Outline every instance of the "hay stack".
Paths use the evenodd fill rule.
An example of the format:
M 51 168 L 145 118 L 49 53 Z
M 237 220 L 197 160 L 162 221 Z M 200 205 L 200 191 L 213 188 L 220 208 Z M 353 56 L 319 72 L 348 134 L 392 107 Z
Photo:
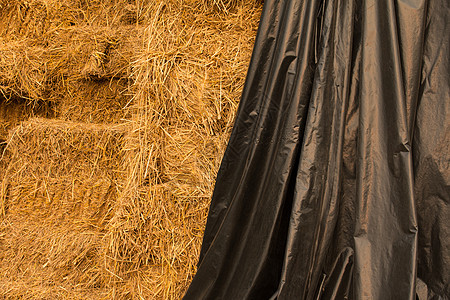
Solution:
M 0 1 L 0 56 L 5 60 L 0 65 L 0 90 L 4 103 L 12 103 L 18 98 L 23 104 L 46 103 L 52 109 L 45 119 L 32 119 L 13 130 L 6 126 L 10 133 L 4 156 L 0 161 L 2 185 L 1 193 L 0 260 L 0 298 L 18 299 L 180 299 L 194 274 L 215 177 L 234 119 L 254 41 L 261 5 L 252 0 L 178 0 L 135 1 L 121 0 L 62 0 Z M 20 117 L 23 121 L 37 114 L 33 111 Z

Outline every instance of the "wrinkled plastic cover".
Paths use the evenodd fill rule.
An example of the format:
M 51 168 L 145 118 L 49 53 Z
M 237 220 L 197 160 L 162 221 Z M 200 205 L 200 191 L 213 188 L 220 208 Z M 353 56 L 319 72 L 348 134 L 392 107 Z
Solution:
M 185 296 L 186 300 L 221 299 L 449 299 L 450 253 L 449 199 L 450 167 L 449 91 L 450 87 L 450 0 L 266 0 L 237 118 L 218 174 L 207 223 L 197 272 Z

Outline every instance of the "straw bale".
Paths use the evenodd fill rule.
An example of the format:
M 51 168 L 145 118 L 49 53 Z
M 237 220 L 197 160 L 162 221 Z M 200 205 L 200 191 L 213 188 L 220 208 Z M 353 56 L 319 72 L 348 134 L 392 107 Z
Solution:
M 195 0 L 191 1 L 171 0 L 145 1 L 110 0 L 106 1 L 57 0 L 2 0 L 0 5 L 0 94 L 7 98 L 15 96 L 31 100 L 59 101 L 58 96 L 62 94 L 69 83 L 79 79 L 100 80 L 107 81 L 113 78 L 118 79 L 128 77 L 130 70 L 130 62 L 134 60 L 135 50 L 143 47 L 141 40 L 143 27 L 156 21 L 154 17 L 158 11 L 174 11 L 168 7 L 176 7 L 181 12 L 194 11 L 197 15 L 201 13 L 205 16 L 220 16 L 220 12 L 228 13 L 243 5 L 244 0 Z
M 154 14 L 154 21 L 146 28 L 143 47 L 132 65 L 132 73 L 134 101 L 130 109 L 132 130 L 126 140 L 125 163 L 128 167 L 128 180 L 118 203 L 115 216 L 110 220 L 111 230 L 106 237 L 111 241 L 108 254 L 110 268 L 119 279 L 115 282 L 125 286 L 117 289 L 116 296 L 120 298 L 128 291 L 125 287 L 131 277 L 143 288 L 141 297 L 156 299 L 180 299 L 195 271 L 210 198 L 216 174 L 235 114 L 252 48 L 260 10 L 259 6 L 248 2 L 235 10 L 221 16 L 204 14 L 187 7 L 180 8 L 167 2 Z M 146 271 L 146 267 L 151 267 L 152 275 Z M 131 276 L 129 270 L 137 270 Z
M 37 100 L 57 102 L 61 100 L 61 95 L 71 92 L 66 88 L 78 80 L 91 80 L 104 81 L 105 87 L 111 79 L 128 78 L 129 64 L 139 41 L 139 27 L 131 25 L 122 25 L 118 20 L 123 11 L 122 7 L 129 7 L 126 1 L 97 1 L 65 0 L 61 1 L 49 0 L 2 0 L 0 6 L 0 93 L 4 98 L 19 97 L 33 101 Z
M 71 27 L 87 26 L 111 28 L 130 25 L 148 24 L 152 19 L 157 7 L 166 5 L 175 5 L 182 9 L 187 8 L 203 14 L 213 13 L 218 14 L 231 12 L 248 3 L 258 1 L 240 0 L 142 0 L 134 1 L 122 0 L 0 0 L 0 36 L 8 36 L 15 39 L 26 37 L 40 39 L 43 44 L 46 38 L 58 30 Z
M 131 95 L 128 90 L 129 84 L 130 63 L 133 59 L 134 53 L 138 47 L 136 37 L 141 36 L 140 29 L 126 27 L 116 30 L 92 29 L 77 30 L 61 34 L 61 40 L 54 41 L 67 49 L 68 58 L 66 61 L 67 71 L 62 77 L 58 84 L 53 85 L 54 89 L 50 95 L 57 104 L 55 108 L 57 114 L 60 119 L 95 123 L 118 123 L 127 116 L 124 109 L 131 100 Z
M 34 118 L 23 123 L 10 133 L 3 159 L 7 159 L 9 163 L 7 170 L 9 181 L 9 196 L 16 209 L 21 208 L 28 210 L 27 214 L 42 213 L 38 210 L 32 210 L 35 204 L 38 208 L 47 205 L 55 205 L 57 209 L 63 205 L 67 205 L 67 213 L 77 211 L 72 206 L 81 204 L 86 197 L 90 201 L 103 198 L 95 193 L 100 191 L 103 196 L 104 188 L 114 184 L 117 179 L 117 173 L 120 169 L 122 148 L 121 148 L 124 132 L 120 127 L 110 127 L 103 125 L 98 125 Z M 87 212 L 86 208 L 81 212 Z
M 41 106 L 43 102 L 54 108 L 55 113 L 60 119 L 96 123 L 117 123 L 127 115 L 123 109 L 132 98 L 128 90 L 129 83 L 128 79 L 132 58 L 138 42 L 132 38 L 139 37 L 139 29 L 123 28 L 115 31 L 96 28 L 78 28 L 73 30 L 62 30 L 49 41 L 51 46 L 45 47 L 32 44 L 32 40 L 13 41 L 8 43 L 0 44 L 0 98 L 10 101 L 14 99 L 23 99 L 27 106 Z M 22 115 L 26 119 L 25 111 Z
M 101 251 L 98 245 L 102 243 L 101 234 L 95 231 L 90 231 L 79 232 L 70 230 L 62 226 L 54 226 L 47 224 L 46 220 L 39 221 L 35 220 L 31 221 L 23 218 L 9 218 L 0 224 L 3 236 L 0 245 L 0 266 L 1 270 L 0 289 L 0 299 L 106 299 L 107 292 L 98 275 L 101 274 L 102 263 L 99 259 Z
M 122 17 L 134 10 L 136 14 L 136 21 L 141 19 L 142 9 L 145 5 L 144 1 L 136 1 L 133 6 L 133 2 L 126 0 L 91 0 L 87 1 L 81 0 L 1 0 L 0 5 L 2 18 L 0 21 L 0 36 L 8 36 L 14 39 L 19 39 L 25 37 L 39 39 L 43 44 L 46 38 L 52 35 L 57 31 L 73 27 L 93 26 L 94 27 L 112 27 L 122 25 L 129 25 L 130 21 Z
M 18 41 L 10 41 L 0 40 L 0 95 L 8 99 L 14 96 L 32 100 L 41 100 L 57 102 L 59 94 L 66 91 L 68 83 L 79 80 L 95 81 L 102 81 L 106 86 L 111 79 L 127 78 L 129 74 L 129 63 L 132 59 L 136 43 L 131 37 L 139 36 L 138 30 L 130 28 L 124 28 L 114 31 L 106 29 L 76 28 L 72 29 L 62 30 L 47 39 L 50 46 L 41 46 L 32 39 L 25 39 Z
M 21 124 L 11 132 L 3 158 L 8 162 L 0 191 L 1 235 L 0 251 L 0 295 L 6 299 L 40 292 L 34 289 L 45 289 L 42 291 L 48 299 L 53 295 L 67 295 L 88 292 L 99 293 L 105 288 L 104 277 L 104 236 L 113 213 L 112 209 L 117 198 L 118 183 L 122 159 L 123 128 L 35 118 Z M 21 282 L 28 287 L 16 286 Z M 10 289 L 1 288 L 12 284 Z
M 75 26 L 64 30 L 60 30 L 57 35 L 52 36 L 50 42 L 54 45 L 58 45 L 65 50 L 64 52 L 67 57 L 65 76 L 95 80 L 108 80 L 112 78 L 123 78 L 129 76 L 129 64 L 132 59 L 135 49 L 139 46 L 137 38 L 142 34 L 140 29 L 133 26 L 123 26 L 115 28 L 103 27 L 83 26 L 77 27 Z
M 126 0 L 9 0 L 0 0 L 0 36 L 7 36 L 14 39 L 26 37 L 39 39 L 43 44 L 48 36 L 61 29 L 72 27 L 86 26 L 112 28 L 128 25 L 150 24 L 158 7 L 174 5 L 181 9 L 193 9 L 196 13 L 220 15 L 235 12 L 245 5 L 263 1 L 255 0 L 150 0 L 140 0 L 136 1 Z
M 55 113 L 59 119 L 91 123 L 103 123 L 107 124 L 114 123 L 120 123 L 122 119 L 127 118 L 127 111 L 124 109 L 131 99 L 131 96 L 128 89 L 128 80 L 114 80 L 103 82 L 80 80 L 69 81 L 65 82 L 65 87 L 61 88 L 59 102 L 55 107 Z
M 46 87 L 46 81 L 47 67 L 44 63 L 45 50 L 41 47 L 29 47 L 23 42 L 17 42 L 3 43 L 0 39 L 0 97 L 8 99 L 14 96 L 29 99 L 42 100 Z

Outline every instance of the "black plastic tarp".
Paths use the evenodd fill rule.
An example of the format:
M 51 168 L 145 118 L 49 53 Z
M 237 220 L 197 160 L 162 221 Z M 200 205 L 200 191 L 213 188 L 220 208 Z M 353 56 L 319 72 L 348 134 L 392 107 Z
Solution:
M 450 142 L 450 75 L 450 0 L 265 0 L 254 50 L 236 120 L 218 175 L 210 209 L 197 272 L 185 296 L 185 300 L 218 299 L 448 299 L 450 294 L 450 228 L 449 224 Z

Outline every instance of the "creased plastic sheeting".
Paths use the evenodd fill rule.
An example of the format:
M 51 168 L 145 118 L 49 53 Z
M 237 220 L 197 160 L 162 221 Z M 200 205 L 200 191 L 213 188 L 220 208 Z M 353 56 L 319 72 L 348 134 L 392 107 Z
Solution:
M 238 114 L 217 178 L 200 255 L 198 270 L 184 298 L 188 300 L 213 299 L 449 299 L 450 253 L 449 199 L 450 189 L 450 130 L 449 126 L 450 54 L 450 2 L 446 0 L 321 0 L 266 0 Z

